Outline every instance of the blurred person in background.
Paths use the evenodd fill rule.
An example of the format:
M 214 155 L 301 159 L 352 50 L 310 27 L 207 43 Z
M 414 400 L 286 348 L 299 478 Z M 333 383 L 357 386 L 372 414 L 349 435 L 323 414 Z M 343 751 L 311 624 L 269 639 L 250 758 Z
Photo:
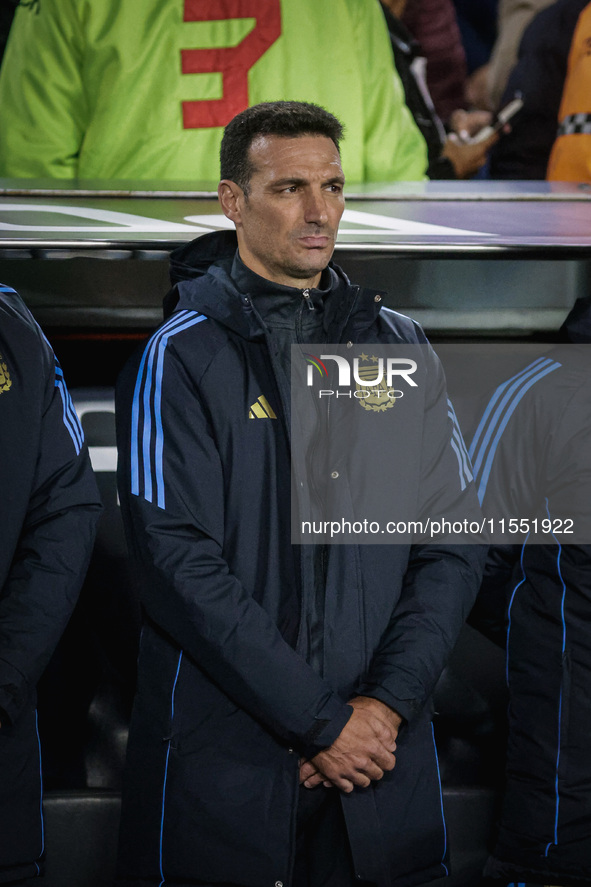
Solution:
M 486 519 L 513 518 L 522 530 L 519 544 L 494 544 L 490 547 L 483 583 L 468 622 L 506 650 L 506 679 L 509 693 L 506 771 L 498 834 L 485 870 L 486 884 L 588 885 L 591 881 L 591 762 L 588 745 L 591 731 L 590 651 L 591 601 L 591 545 L 587 544 L 591 497 L 591 396 L 588 388 L 591 333 L 591 297 L 579 298 L 560 329 L 559 344 L 535 355 L 520 353 L 519 345 L 503 351 L 502 356 L 485 349 L 480 365 L 472 356 L 472 374 L 467 386 L 465 371 L 452 395 L 469 447 L 479 499 Z
M 225 0 L 145 0 L 139 4 L 133 0 L 61 0 L 55 3 L 21 3 L 16 11 L 0 75 L 0 176 L 36 177 L 217 182 L 217 160 L 223 127 L 240 111 L 262 101 L 294 99 L 318 103 L 334 110 L 351 134 L 344 147 L 343 166 L 349 182 L 423 180 L 427 164 L 425 143 L 405 104 L 403 90 L 393 64 L 386 28 L 377 0 Z
M 490 177 L 494 179 L 513 180 L 545 180 L 551 151 L 557 134 L 559 110 L 566 75 L 569 52 L 577 20 L 589 0 L 557 0 L 536 16 L 525 31 L 520 45 L 517 63 L 510 76 L 501 103 L 506 104 L 517 93 L 521 94 L 525 105 L 511 122 L 511 132 L 503 137 L 490 153 Z
M 427 174 L 430 179 L 468 179 L 486 164 L 488 152 L 499 136 L 494 133 L 482 142 L 470 144 L 470 138 L 491 121 L 491 113 L 484 111 L 469 112 L 455 106 L 447 126 L 458 129 L 448 133 L 438 113 L 431 95 L 429 74 L 432 58 L 424 59 L 421 47 L 404 23 L 407 11 L 420 9 L 425 13 L 435 4 L 430 0 L 381 0 L 392 46 L 396 68 L 403 84 L 406 102 L 425 139 L 428 150 L 428 161 Z M 449 30 L 437 27 L 438 21 L 436 16 L 434 20 L 435 27 L 431 33 L 441 35 L 435 48 L 439 61 L 439 69 L 452 70 L 458 47 L 460 62 L 464 57 L 461 45 L 449 39 Z M 451 13 L 451 25 L 455 22 L 453 7 L 450 2 L 447 11 L 446 1 L 441 8 L 446 21 L 450 22 L 447 12 Z M 445 65 L 446 47 L 451 47 L 450 57 Z M 460 40 L 456 24 L 451 30 L 451 37 L 455 33 Z M 451 75 L 447 82 L 454 82 Z
M 579 16 L 569 54 L 567 74 L 558 116 L 559 129 L 550 157 L 547 174 L 548 180 L 559 181 L 591 182 L 591 4 L 587 4 Z
M 465 105 L 465 90 L 467 75 L 467 65 L 465 52 L 454 6 L 452 0 L 388 0 L 387 4 L 391 12 L 399 18 L 418 43 L 427 61 L 426 82 L 436 111 L 441 120 L 447 123 L 453 112 Z
M 491 110 L 483 99 L 487 91 L 487 66 L 497 35 L 497 18 L 498 0 L 453 0 L 466 57 L 468 73 L 465 98 L 470 107 Z
M 498 0 L 453 0 L 463 45 L 466 53 L 467 66 L 469 76 L 488 61 L 497 35 L 496 28 L 497 18 Z
M 0 285 L 0 475 L 2 532 L 0 546 L 0 884 L 18 883 L 41 874 L 45 853 L 42 795 L 41 751 L 37 724 L 36 685 L 55 648 L 73 610 L 89 562 L 100 507 L 99 498 L 81 427 L 77 418 L 58 363 L 44 335 L 13 288 Z
M 5 0 L 5 2 L 0 4 L 0 63 L 3 56 L 10 29 L 16 8 L 18 4 L 18 0 Z
M 494 111 L 501 107 L 501 103 L 508 79 L 517 61 L 519 47 L 524 31 L 537 14 L 556 0 L 499 0 L 497 29 L 498 35 L 492 50 L 486 73 L 485 94 L 482 100 L 482 106 Z

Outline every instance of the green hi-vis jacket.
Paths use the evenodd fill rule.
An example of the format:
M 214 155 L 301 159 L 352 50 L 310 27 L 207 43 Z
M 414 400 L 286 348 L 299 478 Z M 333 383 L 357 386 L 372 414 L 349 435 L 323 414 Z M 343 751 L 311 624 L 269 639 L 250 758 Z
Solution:
M 426 145 L 405 104 L 401 83 L 394 67 L 383 13 L 375 0 L 179 0 L 37 0 L 17 7 L 0 77 L 0 176 L 100 179 L 217 181 L 219 177 L 219 146 L 224 125 L 240 111 L 261 101 L 292 100 L 316 102 L 335 114 L 347 127 L 341 155 L 348 182 L 414 180 L 425 178 Z

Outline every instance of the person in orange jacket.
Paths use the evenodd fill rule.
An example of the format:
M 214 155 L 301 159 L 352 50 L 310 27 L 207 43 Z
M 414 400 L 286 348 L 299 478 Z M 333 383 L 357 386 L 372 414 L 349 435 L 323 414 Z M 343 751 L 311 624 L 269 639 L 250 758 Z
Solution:
M 568 62 L 568 66 L 559 113 L 559 129 L 549 160 L 546 178 L 551 181 L 591 182 L 591 3 L 588 3 L 579 16 L 573 37 Z

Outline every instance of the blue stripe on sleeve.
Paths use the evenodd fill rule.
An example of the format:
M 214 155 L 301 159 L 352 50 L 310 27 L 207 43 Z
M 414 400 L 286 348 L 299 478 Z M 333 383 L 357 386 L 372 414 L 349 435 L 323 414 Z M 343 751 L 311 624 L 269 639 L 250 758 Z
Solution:
M 448 414 L 453 426 L 451 445 L 456 455 L 458 462 L 460 484 L 462 492 L 466 488 L 467 484 L 473 480 L 469 457 L 461 432 L 457 417 L 451 401 L 447 398 L 448 410 Z
M 508 403 L 511 393 L 513 397 L 506 410 L 502 419 L 497 422 L 497 430 L 490 447 L 478 486 L 478 500 L 482 504 L 486 490 L 495 454 L 502 435 L 510 419 L 522 398 L 534 384 L 550 373 L 560 368 L 561 364 L 553 362 L 548 366 L 546 366 L 533 376 L 529 376 L 525 382 L 522 380 L 519 390 L 511 389 L 503 399 L 497 411 L 499 419 L 503 408 Z M 487 438 L 483 443 L 477 462 L 481 460 L 490 435 L 494 429 L 491 428 L 487 434 Z M 478 476 L 478 469 L 475 464 L 473 469 Z
M 161 405 L 163 373 L 164 353 L 170 337 L 206 319 L 204 315 L 202 315 L 188 320 L 181 326 L 166 334 L 161 340 L 158 347 L 158 358 L 156 372 L 154 405 L 156 432 L 155 459 L 155 467 L 157 498 L 157 503 L 160 508 L 165 508 L 163 468 L 163 455 L 164 437 L 162 424 Z
M 492 412 L 498 401 L 510 386 L 514 386 L 510 390 L 509 394 L 518 387 L 520 382 L 549 362 L 549 359 L 540 358 L 511 378 L 502 383 L 495 391 L 483 415 L 470 446 L 469 451 L 475 473 L 478 473 L 478 469 L 482 455 L 478 461 L 474 458 L 479 444 L 480 438 L 486 427 Z M 498 410 L 491 422 L 492 428 L 494 431 L 494 424 L 498 419 Z M 486 445 L 486 440 L 480 446 L 480 453 Z M 492 430 L 489 430 L 488 437 L 492 434 Z
M 145 500 L 153 502 L 155 489 L 157 505 L 161 508 L 165 507 L 163 468 L 164 435 L 162 423 L 161 406 L 165 351 L 170 338 L 206 319 L 205 315 L 200 315 L 193 311 L 184 310 L 176 314 L 153 335 L 145 349 L 137 376 L 132 406 L 131 465 L 132 494 L 140 496 L 140 478 L 143 473 L 144 488 L 143 493 Z
M 160 341 L 169 329 L 176 329 L 189 312 L 182 312 L 177 316 L 154 336 L 150 343 L 146 371 L 146 381 L 144 386 L 143 403 L 143 419 L 142 454 L 144 477 L 144 495 L 147 501 L 153 501 L 152 481 L 151 448 L 153 415 L 151 411 L 151 401 L 154 367 L 154 358 Z
M 190 312 L 182 311 L 170 318 L 150 339 L 144 351 L 136 380 L 132 405 L 131 450 L 131 490 L 134 495 L 140 495 L 140 453 L 146 452 L 143 447 L 140 448 L 139 438 L 140 428 L 140 407 L 142 403 L 146 405 L 146 399 L 142 397 L 142 390 L 146 388 L 149 361 L 157 340 L 167 329 L 179 323 L 181 318 L 185 317 Z M 144 415 L 144 425 L 146 421 L 146 409 Z M 147 499 L 151 502 L 151 490 L 150 495 Z M 149 394 L 148 396 L 148 408 L 149 406 Z M 146 432 L 144 427 L 144 437 Z
M 64 424 L 73 442 L 76 454 L 80 454 L 84 441 L 84 434 L 64 379 L 62 370 L 57 359 L 54 355 L 55 363 L 55 380 L 54 385 L 59 391 L 62 402 Z

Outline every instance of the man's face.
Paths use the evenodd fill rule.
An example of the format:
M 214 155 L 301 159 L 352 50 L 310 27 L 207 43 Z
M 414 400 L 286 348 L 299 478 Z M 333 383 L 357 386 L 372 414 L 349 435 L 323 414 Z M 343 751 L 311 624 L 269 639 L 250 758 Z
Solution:
M 344 207 L 344 177 L 337 148 L 331 139 L 323 136 L 305 135 L 295 138 L 260 136 L 252 143 L 249 154 L 253 169 L 248 196 L 233 181 L 221 181 L 218 191 L 224 212 L 236 225 L 240 257 L 247 266 L 262 277 L 281 284 L 303 288 L 316 286 L 333 253 L 339 223 Z

